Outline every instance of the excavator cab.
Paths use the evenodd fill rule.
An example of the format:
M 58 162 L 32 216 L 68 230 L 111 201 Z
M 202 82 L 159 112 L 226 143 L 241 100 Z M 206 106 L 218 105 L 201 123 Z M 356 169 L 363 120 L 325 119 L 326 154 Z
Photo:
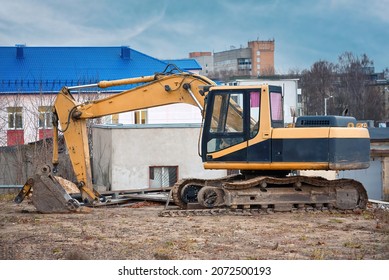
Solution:
M 342 116 L 306 116 L 298 117 L 296 123 L 285 128 L 283 116 L 283 101 L 282 88 L 277 86 L 262 85 L 258 86 L 234 87 L 213 87 L 207 95 L 207 103 L 203 128 L 202 151 L 202 158 L 205 169 L 229 169 L 247 171 L 253 173 L 269 175 L 280 174 L 284 176 L 293 170 L 339 170 L 362 169 L 369 167 L 370 158 L 369 153 L 370 141 L 367 129 L 358 125 L 355 118 Z
M 254 87 L 250 86 L 237 88 L 225 87 L 217 87 L 210 91 L 207 97 L 207 104 L 202 143 L 202 158 L 204 162 L 213 164 L 217 162 L 228 162 L 231 169 L 242 169 L 238 166 L 234 167 L 234 163 L 238 163 L 251 162 L 255 161 L 264 163 L 271 162 L 271 141 L 267 141 L 271 136 L 271 128 L 284 127 L 283 112 L 282 87 L 264 85 Z

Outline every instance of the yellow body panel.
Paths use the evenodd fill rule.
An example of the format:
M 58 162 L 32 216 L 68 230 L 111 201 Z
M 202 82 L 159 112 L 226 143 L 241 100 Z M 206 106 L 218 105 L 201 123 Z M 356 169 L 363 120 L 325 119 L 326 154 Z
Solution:
M 311 127 L 307 128 L 277 128 L 272 130 L 272 139 L 304 139 L 309 138 L 313 139 L 322 138 L 328 138 L 330 133 L 330 128 L 328 127 Z
M 349 127 L 345 128 L 339 127 L 333 127 L 330 129 L 330 133 L 329 137 L 332 138 L 370 138 L 369 133 L 369 131 L 365 128 Z

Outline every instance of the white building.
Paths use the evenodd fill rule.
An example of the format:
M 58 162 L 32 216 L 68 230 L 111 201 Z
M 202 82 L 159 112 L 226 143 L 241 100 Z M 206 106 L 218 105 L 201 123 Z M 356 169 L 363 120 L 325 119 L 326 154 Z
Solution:
M 153 75 L 159 72 L 175 70 L 173 64 L 183 71 L 199 72 L 202 67 L 193 59 L 186 59 L 162 61 L 139 52 L 126 46 L 112 47 L 32 47 L 24 45 L 0 46 L 0 146 L 12 146 L 31 142 L 52 136 L 51 113 L 56 94 L 64 86 L 75 86 L 89 84 L 95 84 L 102 80 L 112 80 Z M 192 122 L 198 112 L 189 108 L 172 106 L 165 113 L 159 109 L 105 118 L 102 122 L 117 123 L 126 123 L 169 122 L 169 118 L 173 118 L 172 122 Z M 78 102 L 102 98 L 107 94 L 114 94 L 135 86 L 123 86 L 104 89 L 95 88 L 81 94 L 72 93 Z
M 148 125 L 94 125 L 92 134 L 93 142 L 93 176 L 95 184 L 105 186 L 114 191 L 133 189 L 160 188 L 172 186 L 177 180 L 190 177 L 205 178 L 215 178 L 227 175 L 226 170 L 204 170 L 198 151 L 198 142 L 200 130 L 200 124 L 176 124 Z

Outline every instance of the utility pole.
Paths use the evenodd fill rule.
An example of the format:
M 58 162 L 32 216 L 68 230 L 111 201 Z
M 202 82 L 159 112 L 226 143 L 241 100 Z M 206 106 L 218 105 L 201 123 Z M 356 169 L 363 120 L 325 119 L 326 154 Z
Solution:
M 324 115 L 327 115 L 327 103 L 328 99 L 333 98 L 333 96 L 329 96 L 329 97 L 324 98 Z

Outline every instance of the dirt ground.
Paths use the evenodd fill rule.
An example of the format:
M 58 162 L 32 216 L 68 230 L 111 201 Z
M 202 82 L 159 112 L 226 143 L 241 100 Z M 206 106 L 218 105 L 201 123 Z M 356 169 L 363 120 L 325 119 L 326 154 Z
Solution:
M 3 195 L 0 199 L 0 259 L 102 259 L 106 260 L 123 259 L 151 260 L 156 259 L 250 259 L 298 260 L 317 259 L 389 259 L 389 211 L 373 208 L 357 213 L 332 213 L 328 212 L 280 213 L 250 216 L 201 216 L 179 217 L 159 217 L 158 213 L 163 209 L 163 205 L 154 204 L 150 205 L 140 204 L 138 208 L 121 207 L 91 209 L 89 213 L 67 214 L 39 214 L 34 207 L 25 201 L 19 206 L 11 201 L 13 197 Z

